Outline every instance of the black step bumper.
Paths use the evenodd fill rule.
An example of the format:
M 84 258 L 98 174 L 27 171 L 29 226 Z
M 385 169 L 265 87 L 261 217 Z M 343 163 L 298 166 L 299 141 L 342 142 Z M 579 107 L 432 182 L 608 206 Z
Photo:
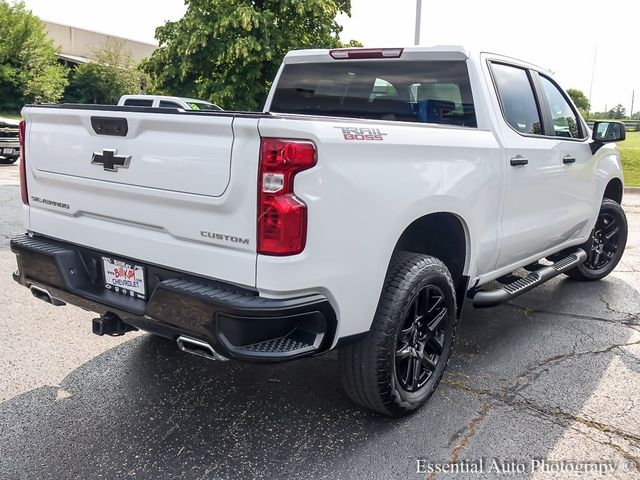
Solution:
M 67 303 L 104 315 L 110 312 L 118 316 L 124 323 L 154 334 L 175 340 L 182 336 L 206 342 L 220 355 L 239 360 L 259 363 L 285 361 L 314 355 L 328 350 L 332 345 L 336 329 L 336 313 L 325 296 L 315 294 L 296 298 L 274 299 L 260 297 L 256 291 L 185 274 L 108 252 L 102 252 L 43 237 L 25 235 L 11 240 L 11 249 L 17 256 L 18 269 L 13 278 L 20 284 L 32 289 L 34 296 L 45 299 L 47 294 L 55 300 Z M 104 288 L 104 281 L 101 265 L 102 256 L 118 259 L 145 267 L 147 282 L 147 300 L 125 296 Z

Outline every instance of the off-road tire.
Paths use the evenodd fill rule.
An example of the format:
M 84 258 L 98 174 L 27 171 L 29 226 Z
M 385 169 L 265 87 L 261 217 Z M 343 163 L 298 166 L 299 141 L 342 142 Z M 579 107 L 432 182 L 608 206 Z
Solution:
M 597 222 L 588 241 L 580 247 L 587 252 L 587 261 L 575 268 L 566 272 L 566 275 L 573 279 L 581 281 L 593 281 L 602 279 L 611 273 L 618 264 L 624 252 L 627 243 L 628 227 L 626 216 L 624 211 L 618 203 L 610 199 L 605 198 L 602 203 Z M 611 219 L 615 220 L 615 224 L 608 228 L 617 229 L 615 240 L 615 250 L 607 263 L 598 268 L 594 268 L 593 262 L 594 258 L 597 253 L 595 249 L 599 246 L 603 247 L 607 251 L 606 226 L 602 225 L 605 218 Z
M 341 348 L 339 352 L 339 362 L 343 387 L 350 398 L 359 405 L 389 416 L 401 416 L 414 411 L 426 403 L 438 386 L 450 357 L 456 333 L 457 323 L 455 290 L 451 275 L 446 266 L 438 259 L 420 254 L 399 251 L 392 257 L 370 333 L 358 342 Z M 402 387 L 402 380 L 396 375 L 398 356 L 398 344 L 406 335 L 403 329 L 410 314 L 409 310 L 424 290 L 442 292 L 443 306 L 439 309 L 447 311 L 441 316 L 444 327 L 440 334 L 442 351 L 435 363 L 435 368 L 425 380 L 425 384 L 413 392 Z M 423 304 L 429 305 L 429 300 L 423 300 Z M 425 293 L 429 298 L 433 294 Z M 416 303 L 416 312 L 420 303 Z M 421 361 L 415 361 L 422 367 Z

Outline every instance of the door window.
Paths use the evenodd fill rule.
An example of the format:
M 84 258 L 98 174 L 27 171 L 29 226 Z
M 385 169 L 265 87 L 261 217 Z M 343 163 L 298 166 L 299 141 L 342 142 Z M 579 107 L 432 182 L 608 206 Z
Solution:
M 556 136 L 571 138 L 583 138 L 581 124 L 577 115 L 559 88 L 546 77 L 540 76 L 540 81 L 544 91 L 551 113 L 554 132 Z
M 524 134 L 542 135 L 543 131 L 540 113 L 536 102 L 528 72 L 524 69 L 497 63 L 493 63 L 491 68 L 493 73 L 498 93 L 500 98 L 504 116 L 507 123 L 517 131 Z
M 159 104 L 159 107 L 162 108 L 182 108 L 181 105 L 178 104 L 174 102 L 161 100 Z
M 125 106 L 129 106 L 148 107 L 152 107 L 153 101 L 154 100 L 140 99 L 127 99 L 124 103 Z

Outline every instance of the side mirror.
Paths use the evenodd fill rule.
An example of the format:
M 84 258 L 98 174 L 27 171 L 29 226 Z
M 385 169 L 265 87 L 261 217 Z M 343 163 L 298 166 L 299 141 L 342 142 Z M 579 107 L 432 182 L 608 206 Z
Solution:
M 624 123 L 613 121 L 598 121 L 594 123 L 592 138 L 593 142 L 591 145 L 592 152 L 594 153 L 606 143 L 624 141 L 626 138 L 626 129 Z
M 597 142 L 603 142 L 601 143 L 624 141 L 626 138 L 626 129 L 624 124 L 620 122 L 615 122 L 603 121 L 601 122 L 595 122 L 593 130 L 593 140 Z

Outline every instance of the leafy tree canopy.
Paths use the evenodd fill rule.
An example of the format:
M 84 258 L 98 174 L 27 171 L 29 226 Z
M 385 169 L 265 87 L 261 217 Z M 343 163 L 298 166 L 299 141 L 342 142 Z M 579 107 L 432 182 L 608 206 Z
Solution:
M 609 111 L 609 118 L 614 119 L 622 119 L 626 118 L 626 108 L 621 104 L 619 104 Z
M 57 51 L 53 43 L 47 36 L 43 22 L 27 10 L 23 2 L 11 4 L 4 0 L 0 0 L 0 34 L 2 39 L 0 43 L 0 110 L 18 111 L 26 103 L 56 102 L 60 99 L 67 83 L 66 69 L 57 63 Z
M 196 97 L 211 101 L 228 109 L 241 110 L 256 110 L 261 108 L 284 55 L 290 50 L 304 48 L 333 48 L 343 46 L 338 36 L 342 29 L 335 19 L 339 13 L 350 14 L 350 1 L 338 0 L 186 0 L 187 12 L 181 20 L 167 23 L 155 30 L 160 46 L 146 62 L 143 68 L 150 74 L 154 90 L 161 93 Z
M 133 57 L 122 40 L 109 39 L 92 52 L 93 61 L 76 67 L 70 74 L 70 83 L 65 95 L 65 101 L 77 103 L 116 104 L 121 96 L 125 94 L 140 94 L 145 90 L 147 82 L 147 76 L 139 70 Z
M 582 91 L 578 89 L 568 89 L 567 92 L 572 99 L 575 104 L 580 110 L 588 112 L 590 109 L 590 104 L 588 99 Z

